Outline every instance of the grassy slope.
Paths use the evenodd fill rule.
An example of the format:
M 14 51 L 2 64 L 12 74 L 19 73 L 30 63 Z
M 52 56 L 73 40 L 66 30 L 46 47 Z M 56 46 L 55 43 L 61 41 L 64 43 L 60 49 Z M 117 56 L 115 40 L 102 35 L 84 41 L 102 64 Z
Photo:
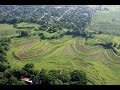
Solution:
M 68 71 L 75 69 L 82 69 L 86 71 L 89 79 L 90 80 L 96 84 L 120 84 L 120 71 L 119 64 L 114 64 L 116 63 L 111 62 L 111 60 L 105 57 L 104 56 L 101 51 L 100 53 L 93 55 L 89 55 L 81 53 L 82 51 L 83 50 L 86 51 L 85 49 L 89 49 L 87 48 L 90 47 L 91 47 L 91 49 L 95 48 L 93 47 L 95 46 L 84 45 L 84 49 L 78 50 L 76 50 L 76 43 L 77 38 L 71 38 L 71 36 L 64 36 L 66 37 L 56 40 L 48 41 L 50 40 L 41 41 L 41 42 L 39 41 L 33 44 L 36 44 L 31 46 L 30 45 L 29 49 L 23 48 L 29 51 L 31 47 L 32 48 L 34 49 L 37 48 L 42 48 L 43 43 L 46 42 L 48 43 L 45 45 L 52 47 L 48 49 L 47 53 L 44 54 L 44 56 L 39 56 L 38 54 L 38 57 L 25 59 L 18 60 L 13 57 L 12 56 L 12 51 L 18 52 L 19 51 L 18 47 L 10 48 L 12 49 L 8 52 L 7 57 L 9 61 L 12 66 L 12 68 L 20 68 L 27 63 L 31 62 L 35 64 L 35 69 L 37 69 L 39 70 L 43 68 L 50 70 L 51 69 L 64 69 Z M 33 38 L 39 39 L 37 38 L 39 37 L 32 37 L 28 39 L 28 38 L 17 39 L 13 39 L 11 45 L 13 46 L 17 44 L 19 44 L 21 49 L 26 44 L 22 44 L 22 42 L 26 42 L 30 40 L 33 41 Z M 90 51 L 94 51 L 91 53 L 95 53 L 98 51 L 96 50 L 92 50 Z M 71 46 L 72 45 L 74 46 L 73 50 Z M 106 50 L 102 49 L 103 52 L 106 52 L 104 51 Z M 82 38 L 79 40 L 82 41 Z M 37 53 L 41 54 L 40 53 L 40 52 Z M 47 46 L 43 47 L 44 48 Z M 88 42 L 90 42 L 89 40 Z M 21 41 L 21 44 L 20 43 Z
M 10 36 L 15 36 L 16 34 L 16 30 L 17 29 L 13 28 L 13 25 L 5 24 L 0 24 L 0 37 L 3 36 L 7 36 L 5 35 Z
M 14 29 L 13 25 L 5 24 L 0 24 L 0 37 L 6 36 L 10 37 L 18 35 L 16 32 L 18 30 L 20 30 L 15 28 Z M 40 25 L 32 23 L 26 23 L 25 22 L 17 24 L 18 27 L 34 27 L 37 29 L 41 26 Z M 29 30 L 30 29 L 28 29 L 28 30 Z M 33 31 L 33 30 L 32 29 L 32 31 Z M 26 29 L 27 29 L 27 28 L 26 28 Z

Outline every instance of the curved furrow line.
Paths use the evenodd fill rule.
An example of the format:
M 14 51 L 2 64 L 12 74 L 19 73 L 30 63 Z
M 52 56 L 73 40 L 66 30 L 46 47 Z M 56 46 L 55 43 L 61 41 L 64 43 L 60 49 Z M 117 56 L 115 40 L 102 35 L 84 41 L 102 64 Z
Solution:
M 19 56 L 24 56 L 26 52 L 26 49 L 30 47 L 35 43 L 33 42 L 36 42 L 35 38 L 34 40 L 32 40 L 28 42 L 23 46 L 21 48 L 19 51 Z
M 118 64 L 120 64 L 120 57 L 118 57 L 114 55 L 112 50 L 111 49 L 107 49 L 105 52 L 106 56 L 111 60 L 111 62 Z
M 31 59 L 28 61 L 32 61 L 33 59 L 38 60 L 49 55 L 55 51 L 55 50 L 59 48 L 59 46 L 57 46 L 51 49 L 49 46 L 49 51 L 47 47 L 46 52 L 43 53 L 41 50 L 42 53 L 40 53 L 37 55 L 29 57 L 21 58 L 22 60 Z
M 14 52 L 15 55 L 14 56 L 16 55 L 17 56 L 20 58 L 22 57 L 26 57 L 26 55 L 30 53 L 31 52 L 34 52 L 30 50 L 32 49 L 30 48 L 34 48 L 32 47 L 40 40 L 39 39 L 35 39 L 25 42 L 25 44 L 21 46 L 20 47 L 19 49 L 21 50 L 18 50 L 18 53 Z M 43 43 L 43 45 L 44 45 L 44 44 Z M 37 50 L 37 49 L 36 48 L 36 50 Z M 29 52 L 29 53 L 28 53 L 28 52 Z
M 26 52 L 24 56 L 19 56 L 22 58 L 30 58 L 42 53 L 44 53 L 50 46 L 51 45 L 48 46 L 45 42 L 41 48 L 29 51 Z
M 17 57 L 17 59 L 23 60 L 23 59 L 29 59 L 40 56 L 45 53 L 44 53 L 49 47 L 47 47 L 43 50 L 42 48 L 41 51 L 39 51 L 40 53 L 39 54 L 36 54 L 32 52 L 26 53 L 26 56 L 23 56 L 21 57 L 16 55 L 14 52 L 14 56 Z M 43 53 L 41 54 L 41 53 Z M 45 50 L 45 51 L 44 50 Z
M 46 43 L 45 41 L 42 45 L 43 46 L 37 47 L 39 48 L 29 50 L 28 52 L 36 52 L 40 50 L 45 47 Z
M 34 55 L 32 51 L 31 54 L 33 55 L 30 55 L 26 54 L 29 56 L 25 57 L 20 57 L 16 55 L 15 54 L 13 51 L 14 54 L 13 54 L 16 59 L 24 60 L 27 59 L 31 59 L 29 61 L 32 59 L 38 59 L 39 57 L 39 59 L 43 57 L 45 57 L 57 50 L 57 49 L 61 47 L 61 45 L 58 46 L 58 45 L 54 47 L 51 46 L 53 45 L 46 45 L 48 46 L 44 45 L 43 47 L 38 50 L 34 52 Z
M 81 40 L 77 40 L 75 44 L 76 49 L 82 53 L 87 55 L 91 55 L 97 53 L 101 51 L 101 48 L 99 47 L 93 48 L 89 48 L 89 49 L 84 47 L 85 45 L 81 43 L 84 43 L 84 41 L 82 42 L 79 41 Z M 91 53 L 94 51 L 95 53 Z M 98 52 L 96 52 L 96 51 L 97 51 Z
M 73 45 L 73 48 L 79 53 L 86 56 L 91 56 L 92 55 L 99 54 L 99 52 L 103 51 L 101 50 L 100 50 L 96 52 L 89 54 L 91 53 L 87 54 L 80 51 L 84 51 L 82 50 L 78 50 L 78 48 L 76 46 L 76 41 Z
M 56 48 L 57 48 L 59 47 L 55 45 L 55 47 L 51 47 L 54 45 L 50 44 L 48 46 L 48 43 L 47 45 L 45 41 L 42 46 L 40 44 L 40 47 L 35 48 L 33 47 L 37 45 L 35 44 L 39 41 L 37 39 L 36 41 L 32 41 L 26 42 L 26 44 L 20 48 L 18 55 L 14 52 L 14 56 L 19 58 L 20 59 L 27 59 L 36 57 L 40 56 L 39 57 L 42 55 L 43 56 L 45 54 L 49 54 L 47 53 L 51 54 Z M 68 39 L 67 41 L 69 41 Z M 52 52 L 50 53 L 48 52 Z M 63 46 L 63 43 L 62 44 Z
M 104 50 L 101 50 L 91 54 L 88 54 L 81 52 L 77 49 L 75 44 L 72 44 L 71 47 L 77 55 L 78 54 L 79 54 L 86 57 L 91 58 L 101 59 L 105 60 L 106 59 L 111 62 L 110 58 L 102 51 Z
M 43 50 L 43 48 L 39 51 L 39 55 L 38 53 L 35 53 L 31 52 L 27 53 L 25 57 L 21 57 L 21 59 L 26 59 L 33 58 L 39 56 L 40 56 L 46 52 L 47 52 L 47 50 L 51 47 L 48 47 L 44 48 Z

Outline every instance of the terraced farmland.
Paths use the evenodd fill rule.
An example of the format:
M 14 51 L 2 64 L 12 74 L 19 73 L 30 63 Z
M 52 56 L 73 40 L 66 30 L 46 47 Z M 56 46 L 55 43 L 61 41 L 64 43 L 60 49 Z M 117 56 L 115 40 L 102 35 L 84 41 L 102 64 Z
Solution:
M 119 74 L 120 67 L 119 62 L 120 64 L 120 57 L 118 57 L 110 50 L 105 49 L 100 46 L 85 45 L 85 40 L 86 39 L 77 37 L 73 38 L 70 36 L 66 36 L 60 39 L 52 40 L 41 40 L 37 37 L 34 36 L 30 38 L 24 38 L 23 40 L 15 39 L 12 40 L 11 47 L 10 51 L 7 53 L 7 57 L 9 61 L 13 68 L 20 68 L 24 65 L 29 62 L 31 62 L 35 64 L 35 68 L 39 70 L 40 69 L 44 68 L 50 70 L 54 68 L 55 69 L 65 69 L 69 71 L 75 69 L 83 69 L 88 75 L 88 79 L 95 84 L 112 84 L 114 83 L 119 84 L 120 72 Z M 106 72 L 105 74 L 105 70 L 107 70 Z M 19 47 L 15 46 L 18 45 Z M 115 71 L 117 70 L 118 72 Z M 116 76 L 117 73 L 117 78 Z
M 120 56 L 116 55 L 113 50 L 109 49 L 106 50 L 108 57 L 109 55 L 109 58 L 114 62 L 112 63 L 120 64 Z
M 95 52 L 96 54 L 96 50 L 98 52 L 102 50 L 102 48 L 97 46 L 89 46 L 89 47 L 88 49 L 86 45 L 85 47 L 84 41 L 85 42 L 84 38 L 83 40 L 79 39 L 78 41 L 77 39 L 75 46 L 78 51 L 79 49 L 79 52 L 87 54 L 91 53 L 91 54 Z

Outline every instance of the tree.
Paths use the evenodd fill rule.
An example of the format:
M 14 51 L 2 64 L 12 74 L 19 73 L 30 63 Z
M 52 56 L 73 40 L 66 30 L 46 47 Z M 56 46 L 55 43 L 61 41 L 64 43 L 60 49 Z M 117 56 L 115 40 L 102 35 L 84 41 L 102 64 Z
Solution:
M 8 62 L 5 55 L 4 55 L 0 53 L 0 62 Z
M 13 24 L 13 27 L 16 28 L 17 26 L 17 24 Z
M 113 47 L 116 47 L 117 45 L 117 43 L 114 43 Z
M 41 39 L 45 39 L 45 37 L 43 33 L 39 33 L 40 40 Z
M 98 34 L 102 34 L 102 31 L 99 31 Z
M 34 68 L 34 64 L 33 63 L 29 63 L 25 65 L 25 68 Z
M 7 84 L 10 85 L 23 85 L 26 84 L 22 81 L 19 81 L 16 77 L 12 76 L 11 76 L 8 81 Z
M 1 71 L 0 74 L 0 85 L 6 85 L 6 84 L 8 80 Z
M 23 30 L 19 33 L 21 33 L 21 36 L 29 36 L 29 32 L 27 31 L 23 31 Z
M 9 43 L 11 42 L 10 38 L 4 38 L 0 39 L 0 61 L 3 62 L 7 62 L 6 55 L 6 51 L 10 50 L 9 49 Z
M 21 35 L 21 30 L 18 30 L 15 32 L 19 34 L 19 38 Z
M 82 71 L 74 70 L 75 71 L 71 72 L 70 76 L 71 74 L 71 78 L 72 84 L 82 85 L 86 85 L 87 84 L 87 80 L 86 73 Z
M 117 49 L 120 49 L 120 45 L 118 45 Z
M 48 73 L 49 77 L 51 81 L 51 83 L 52 85 L 64 83 L 59 79 L 60 74 L 60 70 L 50 70 Z
M 36 76 L 34 76 L 32 80 L 34 85 L 42 84 L 41 83 L 41 82 L 38 75 Z
M 47 74 L 47 70 L 42 69 L 38 76 L 39 76 L 39 81 L 41 85 L 50 85 L 51 79 L 48 73 Z
M 34 64 L 32 63 L 27 63 L 23 68 L 24 70 L 28 70 L 29 69 L 34 68 Z
M 6 69 L 3 74 L 5 74 L 3 75 L 7 78 L 9 78 L 13 75 L 12 70 L 13 69 Z
M 0 49 L 0 54 L 5 55 L 6 55 L 6 53 L 4 49 L 4 46 L 1 46 Z
M 115 20 L 115 18 L 113 18 L 112 21 L 113 23 Z
M 38 71 L 33 68 L 27 70 L 28 75 L 31 79 L 35 77 L 34 76 L 38 75 Z
M 4 72 L 7 68 L 10 68 L 9 64 L 5 62 L 0 62 L 0 72 Z
M 57 79 L 51 84 L 54 85 L 63 85 L 63 82 L 61 80 Z
M 18 30 L 15 32 L 19 34 L 19 37 L 29 36 L 30 32 L 26 30 Z
M 25 77 L 29 76 L 27 71 L 18 69 L 12 69 L 11 74 L 12 72 L 12 75 L 16 77 L 18 79 L 20 79 L 22 75 L 23 76 Z
M 105 44 L 104 43 L 103 47 L 108 49 L 112 49 L 113 43 L 111 42 L 109 42 Z
M 43 69 L 42 69 L 38 75 L 33 78 L 33 84 L 48 85 L 51 85 L 51 78 L 49 74 L 48 75 L 47 70 Z
M 38 74 L 38 71 L 36 70 L 34 70 L 34 64 L 30 63 L 29 63 L 25 65 L 22 70 L 23 70 L 22 73 L 23 71 L 23 75 L 21 76 L 26 76 L 30 78 L 34 78 L 34 76 Z
M 68 83 L 70 80 L 70 75 L 64 74 L 63 73 L 59 75 L 58 78 L 60 80 L 64 83 Z

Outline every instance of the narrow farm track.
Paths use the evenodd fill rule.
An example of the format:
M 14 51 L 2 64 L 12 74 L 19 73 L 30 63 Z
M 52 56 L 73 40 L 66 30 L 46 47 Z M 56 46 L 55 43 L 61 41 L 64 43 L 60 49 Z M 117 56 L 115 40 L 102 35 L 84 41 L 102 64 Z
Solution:
M 76 50 L 77 50 L 82 53 L 87 55 L 91 55 L 99 52 L 103 49 L 102 48 L 98 46 L 95 46 L 90 48 L 86 48 L 86 45 L 84 44 L 85 40 L 83 39 L 77 39 L 75 45 Z
M 77 42 L 82 43 L 84 42 L 79 42 L 80 40 L 77 39 L 76 41 L 72 46 L 74 49 L 75 50 L 79 53 L 86 56 L 91 56 L 96 54 L 100 54 L 98 53 L 102 51 L 101 48 L 97 47 L 93 49 L 94 48 L 87 49 L 87 47 L 86 49 L 84 44 L 84 46 L 84 48 L 82 44 L 77 44 L 79 43 Z
M 109 67 L 110 66 L 111 69 L 111 64 L 113 68 L 113 66 L 117 68 L 120 69 L 120 67 L 119 66 L 117 66 L 119 64 L 114 62 L 112 58 L 107 54 L 107 51 L 105 51 L 103 52 L 103 57 L 106 58 L 104 60 L 107 66 Z M 117 65 L 116 65 L 117 64 Z
M 106 56 L 108 56 L 111 61 L 112 62 L 116 64 L 120 64 L 120 57 L 116 56 L 113 51 L 114 50 L 108 49 L 105 51 Z
M 71 45 L 69 45 L 69 46 L 62 50 L 61 55 L 75 55 L 75 53 L 73 49 L 72 50 Z

